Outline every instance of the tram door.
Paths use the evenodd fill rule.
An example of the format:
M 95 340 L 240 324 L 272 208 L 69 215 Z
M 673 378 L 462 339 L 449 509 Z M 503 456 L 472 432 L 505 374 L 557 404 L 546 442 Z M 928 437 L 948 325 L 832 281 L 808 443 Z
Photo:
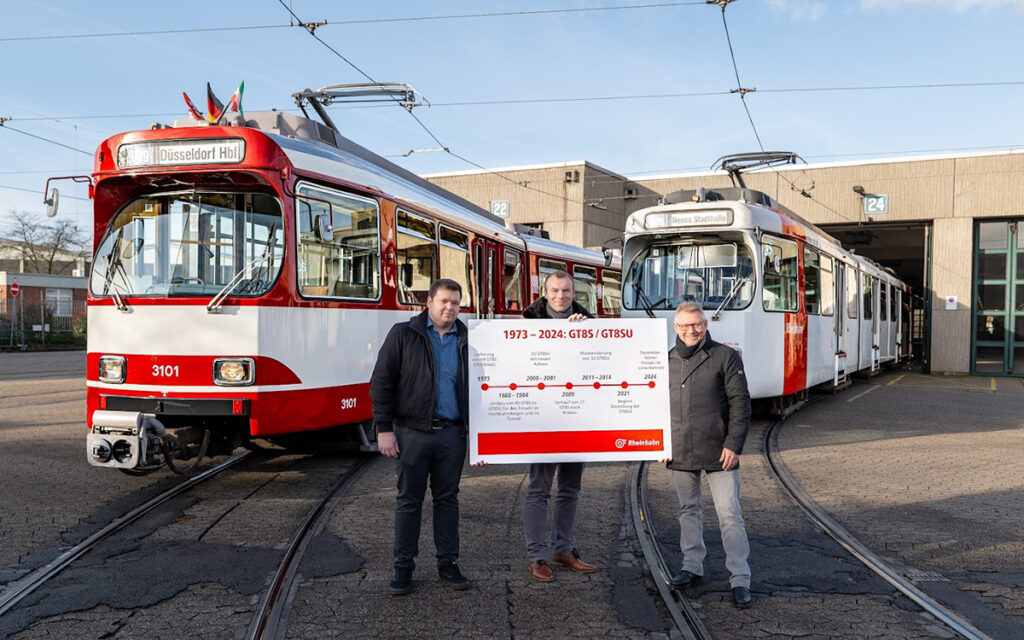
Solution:
M 845 345 L 847 349 L 847 372 L 857 371 L 861 368 L 860 349 L 860 333 L 859 308 L 860 304 L 859 287 L 859 271 L 853 266 L 848 264 L 845 270 L 846 302 L 847 323 L 845 329 Z
M 895 359 L 897 363 L 901 361 L 903 340 L 903 291 L 900 287 L 894 286 L 892 290 L 892 294 L 894 298 L 891 308 L 894 323 L 895 337 Z
M 496 305 L 496 288 L 495 284 L 496 276 L 497 246 L 496 242 L 477 240 L 474 246 L 474 255 L 477 317 L 482 318 L 494 318 Z
M 880 357 L 880 330 L 878 302 L 879 298 L 879 282 L 877 278 L 865 276 L 865 319 L 871 318 L 871 329 L 870 338 L 871 350 L 870 354 L 871 370 L 873 373 L 879 369 Z
M 835 275 L 834 282 L 834 298 L 835 302 L 834 317 L 835 352 L 834 385 L 837 386 L 845 381 L 847 377 L 846 328 L 846 314 L 845 278 L 846 270 L 843 263 L 836 259 L 834 270 Z
M 1018 221 L 977 222 L 974 243 L 974 277 L 972 311 L 974 320 L 972 330 L 972 374 L 1024 376 L 1024 224 Z

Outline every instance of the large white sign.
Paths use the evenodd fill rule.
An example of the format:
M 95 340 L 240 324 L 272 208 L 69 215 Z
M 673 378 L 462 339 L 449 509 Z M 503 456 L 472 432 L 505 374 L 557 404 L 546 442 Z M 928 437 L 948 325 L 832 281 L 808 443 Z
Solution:
M 538 462 L 655 460 L 672 456 L 667 366 L 666 330 L 665 319 L 587 320 L 571 323 L 566 320 L 479 320 L 469 320 L 470 462 L 503 463 Z

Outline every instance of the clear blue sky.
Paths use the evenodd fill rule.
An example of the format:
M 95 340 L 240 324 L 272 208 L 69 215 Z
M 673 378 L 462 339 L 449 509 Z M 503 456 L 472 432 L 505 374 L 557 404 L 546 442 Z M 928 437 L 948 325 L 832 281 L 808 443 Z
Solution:
M 630 9 L 411 21 L 343 22 L 429 16 L 666 4 L 659 0 L 539 0 L 331 2 L 327 0 L 285 0 L 304 21 L 329 21 L 315 33 L 377 81 L 409 82 L 436 106 L 417 108 L 416 115 L 451 150 L 487 168 L 585 159 L 628 176 L 705 168 L 721 155 L 758 149 L 750 124 L 737 95 L 457 106 L 441 103 L 727 92 L 736 85 L 719 6 L 681 4 Z M 726 12 L 742 86 L 759 90 L 746 98 L 765 148 L 796 151 L 811 163 L 958 150 L 1024 146 L 1024 70 L 1024 0 L 735 0 Z M 294 108 L 291 92 L 366 79 L 302 29 L 288 26 L 290 14 L 277 0 L 179 0 L 173 3 L 60 0 L 7 0 L 0 30 L 0 117 L 12 117 L 7 126 L 92 153 L 104 137 L 186 115 L 180 92 L 187 91 L 203 110 L 207 80 L 224 102 L 242 79 L 246 111 Z M 41 195 L 47 176 L 91 172 L 91 156 L 0 128 L 0 219 L 11 209 L 42 212 Z M 331 108 L 343 134 L 385 156 L 438 145 L 402 109 L 389 108 Z M 421 153 L 395 161 L 420 174 L 474 168 L 447 153 Z M 62 182 L 62 212 L 88 227 L 91 203 L 70 198 L 85 191 Z M 768 90 L 963 83 L 1023 83 L 994 86 L 794 92 Z M 270 25 L 274 28 L 73 38 L 13 38 Z

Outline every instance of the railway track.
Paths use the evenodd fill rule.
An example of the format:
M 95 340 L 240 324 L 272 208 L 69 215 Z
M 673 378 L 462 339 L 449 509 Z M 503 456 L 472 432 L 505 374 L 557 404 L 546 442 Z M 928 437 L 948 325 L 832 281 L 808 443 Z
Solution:
M 647 476 L 648 462 L 633 463 L 630 473 L 628 499 L 634 526 L 645 560 L 655 584 L 678 629 L 686 640 L 712 640 L 713 638 L 689 601 L 681 591 L 670 586 L 671 572 L 657 542 L 656 529 L 647 504 Z
M 781 458 L 778 445 L 778 431 L 784 421 L 780 420 L 769 425 L 764 432 L 763 450 L 769 471 L 780 487 L 807 516 L 821 529 L 865 565 L 926 611 L 962 637 L 971 640 L 996 640 L 978 629 L 956 612 L 936 601 L 921 590 L 906 576 L 869 549 L 832 517 L 806 493 L 792 475 Z
M 214 478 L 245 460 L 251 455 L 252 451 L 245 451 L 226 459 L 208 469 L 188 478 L 115 519 L 107 525 L 78 544 L 64 551 L 48 563 L 24 577 L 9 583 L 0 594 L 0 617 L 12 609 L 23 599 L 62 571 L 97 545 L 153 511 L 164 503 L 202 483 Z
M 284 639 L 287 631 L 287 616 L 292 604 L 297 586 L 295 579 L 303 556 L 310 542 L 323 529 L 337 504 L 378 456 L 367 456 L 357 462 L 333 484 L 326 494 L 307 514 L 293 535 L 268 589 L 248 630 L 246 637 L 250 640 L 261 640 Z

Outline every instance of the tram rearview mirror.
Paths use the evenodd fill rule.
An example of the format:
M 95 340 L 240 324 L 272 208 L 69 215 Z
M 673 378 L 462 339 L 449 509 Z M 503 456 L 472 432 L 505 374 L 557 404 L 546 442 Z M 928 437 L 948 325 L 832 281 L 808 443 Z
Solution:
M 677 270 L 692 269 L 736 267 L 737 261 L 737 246 L 731 243 L 726 244 L 706 245 L 685 245 L 678 247 L 676 257 L 676 266 Z
M 47 217 L 53 217 L 58 213 L 59 193 L 56 187 L 55 187 L 50 190 L 47 198 L 45 200 Z

